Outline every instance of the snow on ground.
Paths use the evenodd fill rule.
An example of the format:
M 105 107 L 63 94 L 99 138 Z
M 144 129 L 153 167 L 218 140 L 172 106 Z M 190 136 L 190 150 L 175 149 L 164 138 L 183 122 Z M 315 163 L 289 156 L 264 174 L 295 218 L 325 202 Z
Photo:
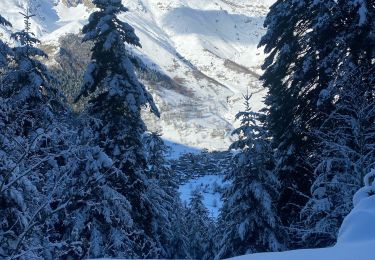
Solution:
M 43 35 L 41 40 L 44 42 L 57 42 L 61 36 L 71 33 L 75 34 L 79 34 L 82 28 L 87 22 L 88 16 L 89 18 L 89 13 L 86 7 L 82 4 L 80 4 L 75 7 L 68 7 L 61 3 L 53 7 L 53 11 L 54 10 L 58 16 L 58 18 L 55 23 L 58 28 L 52 32 L 48 34 Z
M 375 260 L 375 254 L 375 196 L 371 196 L 361 200 L 359 203 L 355 201 L 356 205 L 349 215 L 345 218 L 341 227 L 337 243 L 334 247 L 329 248 L 300 250 L 290 251 L 279 253 L 264 253 L 249 255 L 233 258 L 235 260 Z M 373 184 L 372 191 L 375 191 L 375 186 Z M 374 193 L 370 193 L 366 195 L 373 194 Z
M 23 29 L 24 23 L 23 18 L 20 12 L 24 12 L 29 8 L 30 12 L 36 16 L 31 18 L 31 31 L 39 38 L 43 41 L 52 41 L 57 42 L 59 37 L 71 33 L 78 33 L 86 22 L 89 14 L 87 8 L 81 4 L 76 7 L 66 7 L 61 1 L 56 5 L 53 0 L 35 0 L 31 1 L 25 0 L 1 0 L 0 9 L 2 15 L 12 23 L 14 29 L 19 30 Z
M 344 220 L 340 230 L 338 238 L 337 245 L 344 245 L 356 243 L 363 243 L 372 242 L 373 248 L 373 252 L 375 249 L 375 195 L 373 195 L 375 190 L 375 182 L 373 183 L 371 192 L 372 196 L 362 199 L 355 207 L 351 212 Z M 373 256 L 375 260 L 375 252 L 374 251 Z M 363 191 L 362 188 L 357 194 Z
M 333 247 L 320 249 L 310 249 L 289 251 L 278 253 L 263 253 L 248 255 L 232 258 L 234 260 L 375 260 L 375 251 L 375 196 L 370 196 L 370 197 L 362 199 L 345 219 L 340 230 L 337 244 Z M 204 177 L 201 181 L 197 181 L 198 186 L 202 183 L 207 183 Z M 191 190 L 190 188 L 186 188 L 186 191 Z M 375 184 L 371 187 L 375 189 Z
M 209 210 L 210 216 L 216 219 L 223 204 L 221 197 L 220 190 L 225 184 L 223 180 L 223 176 L 217 175 L 208 175 L 191 180 L 180 187 L 179 190 L 182 200 L 187 206 L 191 198 L 192 191 L 197 190 L 201 192 L 203 196 L 204 200 L 203 202 L 207 209 Z
M 169 140 L 164 140 L 165 144 L 170 150 L 167 154 L 167 159 L 172 160 L 176 160 L 180 158 L 183 154 L 191 153 L 194 154 L 198 154 L 202 152 L 202 150 L 200 149 L 177 143 L 174 142 Z
M 374 255 L 375 243 L 371 241 L 368 242 L 348 244 L 344 245 L 338 245 L 332 248 L 316 249 L 298 250 L 279 253 L 264 253 L 249 255 L 239 257 L 231 258 L 234 260 L 374 260 Z

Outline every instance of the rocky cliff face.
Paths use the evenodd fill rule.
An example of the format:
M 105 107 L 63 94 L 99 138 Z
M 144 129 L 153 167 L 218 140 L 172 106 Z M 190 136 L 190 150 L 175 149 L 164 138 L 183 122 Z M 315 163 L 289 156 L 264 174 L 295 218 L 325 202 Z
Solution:
M 255 48 L 264 31 L 262 25 L 269 5 L 274 0 L 168 0 L 127 0 L 123 2 L 131 11 L 121 17 L 132 25 L 141 39 L 142 49 L 128 47 L 140 68 L 137 73 L 152 92 L 162 113 L 161 121 L 145 113 L 145 119 L 151 129 L 157 129 L 163 132 L 166 139 L 193 147 L 213 149 L 226 149 L 231 142 L 230 133 L 234 125 L 234 116 L 242 107 L 242 95 L 247 91 L 255 93 L 254 105 L 256 109 L 262 106 L 262 99 L 264 92 L 259 81 L 260 65 L 263 60 L 262 51 Z M 49 63 L 57 68 L 63 64 L 77 67 L 67 73 L 77 72 L 74 85 L 68 87 L 70 95 L 79 84 L 80 73 L 85 63 L 81 55 L 88 56 L 89 49 L 82 46 L 77 38 L 71 43 L 72 37 L 66 35 L 70 33 L 77 34 L 89 16 L 91 0 L 32 0 L 39 1 L 40 14 L 33 22 L 34 30 L 42 40 L 51 57 Z M 0 11 L 14 23 L 16 28 L 21 26 L 18 15 L 19 3 L 27 0 L 2 0 Z

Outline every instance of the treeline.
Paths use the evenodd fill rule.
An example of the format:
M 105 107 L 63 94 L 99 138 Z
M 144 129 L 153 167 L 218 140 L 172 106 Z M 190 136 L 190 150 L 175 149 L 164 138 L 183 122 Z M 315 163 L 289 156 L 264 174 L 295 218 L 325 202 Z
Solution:
M 179 184 L 183 184 L 192 179 L 194 179 L 208 175 L 223 175 L 229 171 L 231 164 L 232 154 L 227 151 L 217 151 L 209 152 L 208 150 L 204 150 L 197 154 L 189 153 L 183 154 L 177 159 L 171 160 L 171 168 L 178 180 Z

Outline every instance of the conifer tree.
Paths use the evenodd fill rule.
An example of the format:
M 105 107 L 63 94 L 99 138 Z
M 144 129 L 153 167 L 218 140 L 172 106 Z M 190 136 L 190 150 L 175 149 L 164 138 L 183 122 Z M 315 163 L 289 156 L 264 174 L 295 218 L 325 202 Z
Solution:
M 48 179 L 54 179 L 53 185 L 57 185 L 60 180 L 57 162 L 61 155 L 60 147 L 63 141 L 60 129 L 56 123 L 59 116 L 66 111 L 61 95 L 58 90 L 51 86 L 52 77 L 44 64 L 37 59 L 41 57 L 46 57 L 46 53 L 34 46 L 39 42 L 30 31 L 30 19 L 33 15 L 23 14 L 25 21 L 25 27 L 23 31 L 14 33 L 10 36 L 20 44 L 13 48 L 4 56 L 7 62 L 7 66 L 2 72 L 2 79 L 0 89 L 1 110 L 0 115 L 0 167 L 1 171 L 0 182 L 0 253 L 5 257 L 35 258 L 39 255 L 45 245 L 44 236 L 40 235 L 44 218 L 47 214 L 53 188 L 43 186 Z
M 335 91 L 339 97 L 334 105 L 334 109 L 319 129 L 312 132 L 319 140 L 319 146 L 318 163 L 315 170 L 316 179 L 311 188 L 312 196 L 302 212 L 305 225 L 303 237 L 307 245 L 314 247 L 326 247 L 335 243 L 338 231 L 342 221 L 352 208 L 351 198 L 358 189 L 363 185 L 362 181 L 366 173 L 370 171 L 375 165 L 375 95 L 374 88 L 375 82 L 374 67 L 363 69 L 355 69 L 342 77 L 338 84 L 339 89 Z
M 188 236 L 189 226 L 187 220 L 187 209 L 182 203 L 178 203 L 175 208 L 176 213 L 172 222 L 172 226 L 174 231 L 171 238 L 172 245 L 171 246 L 172 250 L 171 255 L 171 259 L 190 259 L 190 253 Z
M 10 253 L 6 241 L 6 235 L 9 230 L 9 225 L 7 222 L 6 215 L 18 216 L 22 216 L 20 210 L 24 205 L 22 196 L 18 204 L 13 210 L 13 214 L 5 212 L 7 209 L 9 201 L 14 202 L 11 197 L 3 192 L 4 188 L 3 187 L 11 169 L 16 166 L 16 158 L 11 158 L 7 152 L 9 152 L 10 145 L 7 145 L 7 140 L 9 135 L 9 131 L 4 131 L 7 126 L 7 118 L 10 108 L 6 103 L 2 93 L 4 86 L 3 80 L 4 74 L 6 74 L 12 53 L 11 48 L 0 38 L 0 75 L 1 79 L 0 84 L 0 150 L 0 211 L 1 215 L 0 220 L 0 257 L 7 257 Z M 5 26 L 12 26 L 9 22 L 0 15 L 0 25 Z M 17 190 L 14 194 L 20 194 Z
M 275 202 L 277 198 L 277 188 L 279 184 L 276 176 L 273 171 L 274 165 L 268 130 L 264 128 L 263 123 L 265 115 L 263 114 L 251 111 L 250 104 L 251 95 L 245 95 L 245 102 L 246 110 L 237 114 L 236 118 L 241 120 L 241 126 L 232 133 L 240 136 L 239 140 L 232 144 L 231 149 L 235 149 L 239 152 L 235 157 L 233 165 L 233 170 L 226 175 L 226 179 L 230 184 L 224 194 L 224 204 L 220 218 L 223 224 L 220 242 L 218 247 L 219 251 L 216 258 L 221 259 L 244 254 L 251 253 L 271 251 L 278 251 L 284 249 L 284 243 L 285 235 L 280 225 L 275 206 Z
M 273 146 L 276 150 L 276 171 L 282 183 L 283 188 L 278 206 L 278 210 L 284 224 L 288 226 L 299 221 L 299 213 L 308 199 L 309 190 L 314 180 L 313 167 L 307 159 L 315 155 L 316 139 L 308 133 L 322 124 L 329 113 L 333 110 L 332 101 L 336 95 L 334 86 L 343 73 L 350 67 L 369 66 L 372 62 L 375 43 L 373 36 L 374 26 L 372 22 L 375 10 L 373 1 L 338 0 L 316 1 L 309 0 L 291 1 L 284 1 L 280 0 L 273 5 L 265 21 L 267 32 L 261 41 L 260 46 L 264 46 L 268 56 L 263 66 L 265 73 L 263 77 L 264 85 L 268 90 L 266 104 L 269 108 L 268 125 L 270 129 L 273 141 Z M 292 244 L 289 246 L 302 246 Z
M 18 124 L 15 134 L 21 131 L 23 135 L 27 136 L 40 127 L 48 125 L 53 121 L 55 112 L 66 113 L 66 107 L 63 101 L 63 96 L 51 83 L 54 79 L 46 66 L 40 61 L 40 58 L 47 58 L 47 55 L 41 50 L 35 46 L 40 42 L 30 30 L 30 18 L 34 16 L 27 13 L 23 15 L 25 19 L 25 29 L 19 32 L 13 33 L 10 37 L 20 44 L 13 48 L 13 64 L 7 75 L 4 76 L 2 95 L 13 107 L 14 111 L 25 111 L 22 117 L 17 116 L 18 121 L 14 121 Z
M 157 240 L 154 236 L 154 220 L 159 214 L 153 200 L 148 195 L 150 183 L 150 179 L 147 175 L 147 162 L 141 135 L 147 130 L 141 118 L 141 107 L 148 105 L 156 116 L 160 116 L 151 96 L 138 80 L 129 57 L 129 50 L 126 49 L 125 44 L 141 47 L 133 28 L 128 24 L 118 19 L 117 15 L 128 10 L 119 0 L 94 0 L 93 3 L 97 9 L 89 18 L 89 23 L 83 27 L 84 41 L 93 41 L 92 57 L 85 74 L 82 89 L 76 100 L 78 101 L 81 97 L 90 96 L 90 100 L 86 112 L 90 117 L 95 119 L 90 127 L 93 132 L 94 140 L 114 162 L 114 166 L 121 171 L 117 174 L 108 176 L 106 180 L 108 185 L 127 199 L 130 204 L 134 232 L 142 234 L 137 239 L 138 248 L 134 249 L 139 258 L 147 258 L 158 257 L 160 253 Z
M 212 243 L 214 227 L 214 223 L 210 217 L 207 209 L 203 203 L 203 195 L 197 190 L 193 190 L 187 213 L 187 217 L 188 233 L 187 235 L 189 243 L 189 258 L 196 259 L 210 259 L 206 257 L 211 256 L 211 252 L 208 252 Z
M 181 203 L 179 195 L 177 191 L 178 187 L 175 176 L 174 176 L 169 164 L 165 158 L 168 148 L 164 143 L 159 133 L 152 132 L 154 133 L 146 133 L 143 139 L 143 143 L 145 144 L 148 168 L 148 172 L 151 177 L 149 189 L 149 197 L 153 198 L 154 204 L 156 205 L 158 214 L 155 216 L 154 223 L 155 228 L 153 236 L 158 238 L 159 246 L 162 250 L 162 256 L 170 259 L 179 258 L 186 258 L 188 254 L 186 247 L 186 221 L 184 220 L 183 207 Z
M 107 183 L 109 177 L 122 174 L 114 165 L 113 161 L 107 156 L 101 148 L 79 139 L 75 141 L 71 136 L 70 139 L 72 144 L 65 158 L 66 164 L 59 169 L 64 175 L 64 181 L 55 189 L 52 203 L 50 205 L 50 209 L 54 214 L 46 219 L 45 228 L 50 231 L 46 236 L 51 244 L 57 244 L 52 249 L 44 251 L 44 257 L 48 259 L 57 259 L 64 258 L 79 259 L 93 257 L 108 257 L 141 258 L 136 249 L 143 245 L 137 243 L 137 239 L 142 239 L 143 234 L 134 229 L 130 204 L 127 198 Z M 49 185 L 54 180 L 49 180 L 45 185 Z

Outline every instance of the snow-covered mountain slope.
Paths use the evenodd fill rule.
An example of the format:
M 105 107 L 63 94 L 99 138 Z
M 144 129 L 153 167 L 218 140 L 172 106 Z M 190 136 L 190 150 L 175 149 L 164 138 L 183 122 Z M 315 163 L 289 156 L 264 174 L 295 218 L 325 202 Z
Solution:
M 78 33 L 87 19 L 89 14 L 86 7 L 82 4 L 81 4 L 76 7 L 69 7 L 63 3 L 67 0 L 1 0 L 0 9 L 1 14 L 12 23 L 13 27 L 18 30 L 23 29 L 24 23 L 23 18 L 19 12 L 26 13 L 26 10 L 35 15 L 32 19 L 31 26 L 31 30 L 38 38 L 42 37 L 42 40 L 58 39 L 59 36 L 69 33 Z
M 162 81 L 158 87 L 153 86 L 154 82 L 147 82 L 163 115 L 160 122 L 152 118 L 144 117 L 152 128 L 161 129 L 166 139 L 198 148 L 219 149 L 226 149 L 231 142 L 230 132 L 233 128 L 235 115 L 242 107 L 242 95 L 247 91 L 256 93 L 254 99 L 254 107 L 259 108 L 262 104 L 261 100 L 264 93 L 258 79 L 261 73 L 260 66 L 264 58 L 261 51 L 256 48 L 258 42 L 264 31 L 262 25 L 269 6 L 274 0 L 143 0 L 124 0 L 125 5 L 131 10 L 122 17 L 134 26 L 144 48 L 132 50 L 150 67 L 172 79 L 167 86 Z M 58 38 L 67 33 L 78 33 L 90 13 L 90 0 L 2 0 L 0 4 L 0 12 L 13 23 L 15 28 L 22 28 L 23 23 L 18 13 L 30 2 L 33 12 L 38 14 L 33 21 L 33 31 L 45 42 L 57 44 Z

